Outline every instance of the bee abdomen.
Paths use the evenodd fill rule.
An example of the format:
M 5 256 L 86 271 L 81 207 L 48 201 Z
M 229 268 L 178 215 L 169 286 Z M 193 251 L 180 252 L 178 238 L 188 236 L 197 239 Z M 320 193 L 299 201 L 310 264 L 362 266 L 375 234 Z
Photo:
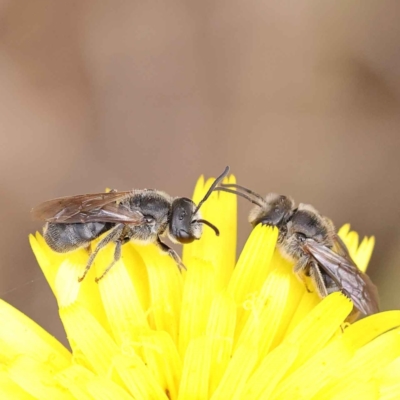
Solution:
M 101 222 L 91 222 L 89 223 L 57 224 L 58 223 L 47 223 L 44 228 L 44 239 L 51 249 L 61 253 L 68 252 L 81 247 L 86 247 L 90 242 L 98 237 L 103 233 L 112 228 L 114 224 Z

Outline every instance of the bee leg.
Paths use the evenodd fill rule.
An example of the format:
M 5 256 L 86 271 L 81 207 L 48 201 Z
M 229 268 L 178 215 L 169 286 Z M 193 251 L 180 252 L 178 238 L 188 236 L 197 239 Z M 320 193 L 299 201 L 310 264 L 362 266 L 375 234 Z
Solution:
M 83 248 L 86 250 L 89 255 L 89 257 L 92 252 L 91 246 L 90 243 L 85 247 Z
M 297 262 L 294 267 L 293 271 L 296 275 L 299 280 L 303 283 L 308 293 L 312 293 L 307 284 L 306 278 L 304 277 L 309 276 L 309 267 L 310 261 L 309 257 L 305 256 L 302 256 Z
M 99 242 L 95 249 L 91 254 L 88 261 L 83 274 L 79 279 L 78 277 L 78 282 L 80 282 L 84 279 L 90 268 L 93 262 L 99 251 L 103 248 L 109 243 L 117 240 L 123 232 L 124 226 L 123 224 L 118 224 Z
M 317 263 L 313 263 L 310 269 L 310 276 L 315 286 L 320 297 L 323 298 L 327 296 L 328 292 L 323 278 L 319 267 Z
M 166 244 L 161 241 L 159 237 L 157 237 L 157 239 L 155 243 L 162 251 L 166 253 L 173 258 L 177 265 L 181 273 L 182 270 L 187 270 L 181 259 L 177 253 L 176 252 L 176 251 L 171 248 Z
M 122 242 L 121 240 L 117 240 L 116 243 L 116 245 L 114 253 L 114 259 L 111 263 L 103 272 L 100 277 L 96 278 L 95 279 L 96 283 L 98 283 L 108 272 L 121 257 L 121 252 Z

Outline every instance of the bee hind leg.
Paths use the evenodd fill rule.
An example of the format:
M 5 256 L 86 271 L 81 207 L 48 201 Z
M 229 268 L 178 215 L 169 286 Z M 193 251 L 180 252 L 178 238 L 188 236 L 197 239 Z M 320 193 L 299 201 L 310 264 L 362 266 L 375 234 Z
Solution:
M 108 243 L 117 241 L 122 233 L 124 228 L 124 224 L 118 224 L 99 242 L 93 252 L 91 253 L 83 274 L 82 276 L 78 278 L 78 282 L 80 282 L 84 279 L 91 267 L 95 258 L 100 250 L 105 247 Z
M 328 295 L 328 291 L 326 286 L 318 264 L 314 262 L 311 267 L 310 270 L 310 276 L 320 297 L 323 298 L 327 296 Z
M 121 257 L 121 252 L 122 244 L 123 244 L 121 240 L 118 240 L 114 243 L 116 243 L 116 245 L 114 253 L 114 259 L 111 263 L 103 272 L 100 277 L 96 278 L 95 279 L 96 283 L 98 283 L 109 271 L 114 265 L 117 261 L 118 262 Z

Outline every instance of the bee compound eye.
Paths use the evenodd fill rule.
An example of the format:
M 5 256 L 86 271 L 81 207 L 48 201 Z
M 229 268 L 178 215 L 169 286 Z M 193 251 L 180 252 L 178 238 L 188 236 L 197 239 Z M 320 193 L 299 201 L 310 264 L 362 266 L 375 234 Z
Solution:
M 182 212 L 179 216 L 179 220 L 182 221 L 186 215 L 186 212 Z
M 296 234 L 297 239 L 302 242 L 304 242 L 307 238 L 307 237 L 304 233 L 298 232 Z

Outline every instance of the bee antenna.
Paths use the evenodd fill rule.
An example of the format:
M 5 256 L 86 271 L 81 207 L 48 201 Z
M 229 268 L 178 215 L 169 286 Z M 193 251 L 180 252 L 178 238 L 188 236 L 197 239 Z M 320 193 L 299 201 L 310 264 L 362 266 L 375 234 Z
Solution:
M 218 236 L 220 235 L 219 229 L 214 225 L 208 221 L 203 219 L 199 219 L 191 222 L 194 223 L 202 223 L 206 225 L 212 229 L 213 229 L 217 237 Z
M 227 175 L 228 174 L 230 169 L 228 165 L 219 177 L 218 176 L 211 186 L 203 198 L 199 203 L 193 213 L 195 215 L 205 201 L 208 199 L 211 194 L 215 189 Z
M 258 199 L 259 199 L 263 202 L 264 202 L 264 198 L 260 195 L 249 189 L 243 186 L 236 184 L 221 184 L 222 187 L 230 187 L 239 189 L 253 196 Z
M 243 193 L 239 191 L 230 189 L 223 186 L 215 189 L 215 190 L 224 192 L 231 193 L 244 198 L 254 204 L 260 207 L 264 207 L 262 203 L 255 200 L 246 194 Z

